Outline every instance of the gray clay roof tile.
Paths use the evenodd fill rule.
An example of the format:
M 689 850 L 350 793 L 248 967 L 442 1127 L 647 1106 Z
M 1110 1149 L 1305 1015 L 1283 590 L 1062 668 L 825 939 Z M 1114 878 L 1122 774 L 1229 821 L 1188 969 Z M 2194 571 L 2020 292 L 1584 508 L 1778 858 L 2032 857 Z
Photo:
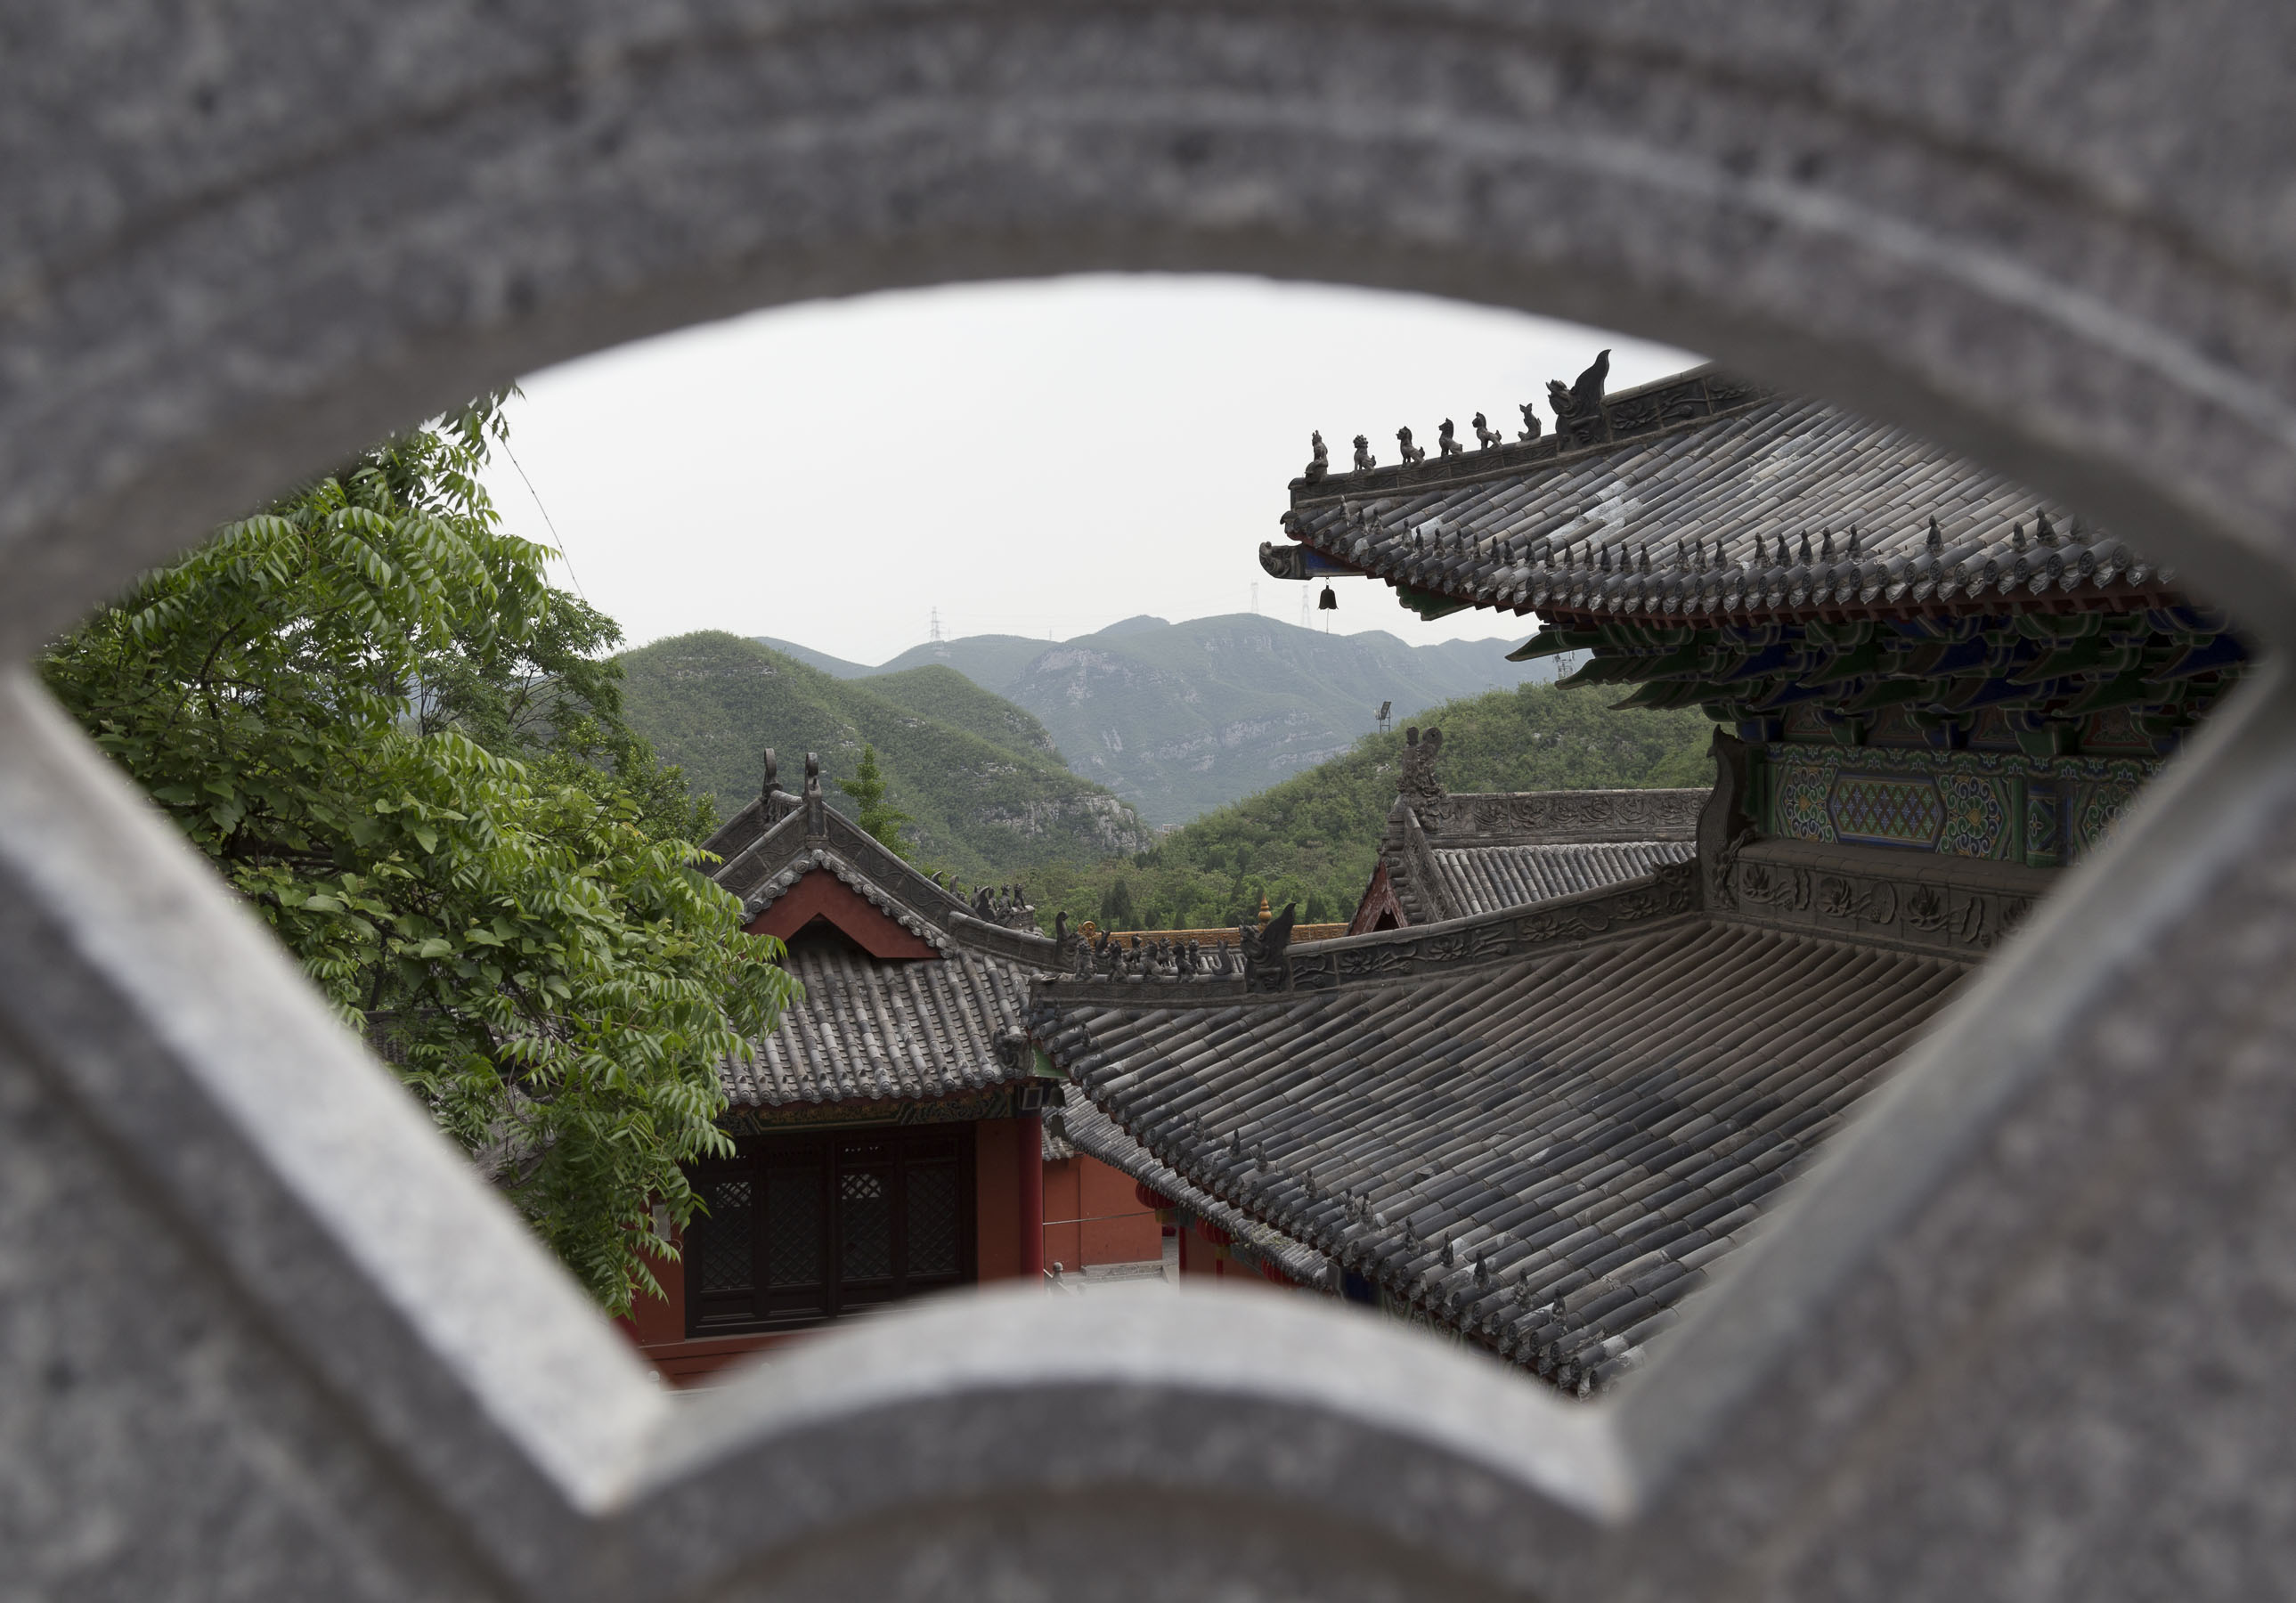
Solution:
M 1349 568 L 1476 604 L 1660 617 L 1684 611 L 1760 611 L 1777 605 L 1837 606 L 1862 599 L 1874 565 L 1900 564 L 1913 601 L 2094 590 L 2172 578 L 2144 568 L 2108 535 L 2079 523 L 2069 509 L 1906 434 L 1816 402 L 1762 392 L 1707 368 L 1605 398 L 1606 409 L 1655 392 L 1687 397 L 1685 419 L 1659 433 L 1574 447 L 1554 437 L 1420 464 L 1293 482 L 1286 527 L 1294 540 Z M 1837 560 L 1799 579 L 1783 558 L 1751 573 L 1753 539 L 1817 542 L 1831 530 Z M 1726 572 L 1685 572 L 1677 560 L 1696 540 Z M 1934 515 L 1949 546 L 1933 564 L 1924 544 Z M 2015 572 L 2013 532 L 2024 525 L 2030 573 Z M 2112 552 L 2082 573 L 2075 553 L 2093 545 Z M 1860 536 L 1859 565 L 1849 566 L 1843 542 L 1853 525 Z M 2056 545 L 2037 545 L 2039 511 L 2046 510 Z M 1650 574 L 1621 569 L 1649 546 Z M 2046 569 L 2052 550 L 2062 560 L 2054 578 Z M 1270 552 L 1271 571 L 1285 571 L 1285 559 Z M 1606 553 L 1613 567 L 1606 577 L 1595 560 Z
M 1234 1212 L 1296 1231 L 1299 1244 L 1379 1281 L 1385 1294 L 1578 1392 L 1604 1384 L 1639 1359 L 1639 1343 L 1658 1332 L 1838 1118 L 1941 1006 L 1966 969 L 1961 962 L 1694 913 L 1531 955 L 1208 1005 L 1144 994 L 1135 1006 L 1040 986 L 1029 1028 L 1112 1128 L 1173 1177 Z M 1479 1288 L 1472 1271 L 1480 1254 L 1490 1280 Z M 1241 1133 L 1247 1161 L 1234 1165 L 1231 1141 Z

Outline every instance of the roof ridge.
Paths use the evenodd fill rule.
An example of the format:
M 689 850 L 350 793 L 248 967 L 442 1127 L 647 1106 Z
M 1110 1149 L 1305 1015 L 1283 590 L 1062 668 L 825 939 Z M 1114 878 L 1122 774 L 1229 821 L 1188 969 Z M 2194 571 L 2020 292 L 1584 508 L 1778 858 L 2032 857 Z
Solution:
M 1636 445 L 1719 418 L 1742 414 L 1763 403 L 1791 398 L 1710 363 L 1602 397 L 1603 438 L 1572 444 L 1558 430 L 1532 440 L 1497 444 L 1424 461 L 1292 479 L 1288 486 L 1292 509 L 1319 505 L 1350 495 L 1402 492 L 1424 487 L 1453 487 L 1510 475 L 1535 463 L 1574 463 L 1627 445 Z

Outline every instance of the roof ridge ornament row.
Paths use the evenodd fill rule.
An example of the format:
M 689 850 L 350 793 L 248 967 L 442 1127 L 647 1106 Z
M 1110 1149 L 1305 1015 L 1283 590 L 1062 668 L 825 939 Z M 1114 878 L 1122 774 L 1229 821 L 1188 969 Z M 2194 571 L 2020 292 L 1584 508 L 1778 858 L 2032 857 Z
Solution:
M 1571 439 L 1607 438 L 1606 420 L 1603 412 L 1603 390 L 1610 368 L 1611 349 L 1605 348 L 1570 387 L 1550 380 L 1547 397 L 1557 421 L 1557 437 L 1569 436 Z M 1312 458 L 1302 477 L 1306 483 L 1319 483 L 1329 475 L 1328 450 L 1319 430 L 1311 432 Z M 1455 421 L 1447 416 L 1439 428 L 1439 460 L 1464 455 L 1464 447 L 1456 440 Z M 1414 445 L 1412 429 L 1406 425 L 1398 429 L 1397 436 L 1403 464 L 1414 466 L 1425 462 L 1426 450 Z M 1503 433 L 1489 428 L 1485 414 L 1478 410 L 1472 417 L 1480 452 L 1488 452 L 1504 444 Z M 1377 465 L 1365 434 L 1354 437 L 1354 468 L 1358 473 L 1374 470 Z M 1538 440 L 1542 427 L 1532 401 L 1517 405 L 1525 426 L 1518 443 Z
M 1447 417 L 1439 427 L 1439 454 L 1431 462 L 1407 426 L 1397 431 L 1404 460 L 1398 465 L 1380 466 L 1365 433 L 1354 437 L 1353 470 L 1332 474 L 1327 447 L 1319 430 L 1311 433 L 1312 461 L 1290 487 L 1294 507 L 1344 495 L 1462 482 L 1671 429 L 1768 398 L 1771 392 L 1710 364 L 1611 395 L 1604 394 L 1611 352 L 1605 348 L 1570 387 L 1551 380 L 1547 403 L 1557 413 L 1554 431 L 1542 436 L 1533 401 L 1518 405 L 1526 427 L 1511 444 L 1478 411 L 1472 419 L 1479 446 L 1470 453 L 1456 440 L 1455 422 Z

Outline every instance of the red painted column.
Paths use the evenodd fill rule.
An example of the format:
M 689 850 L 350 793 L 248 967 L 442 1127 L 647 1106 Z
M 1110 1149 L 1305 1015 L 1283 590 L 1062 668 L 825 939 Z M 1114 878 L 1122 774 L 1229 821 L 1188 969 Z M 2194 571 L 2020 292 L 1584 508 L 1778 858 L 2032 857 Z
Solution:
M 1042 1286 L 1045 1266 L 1044 1231 L 1046 1220 L 1041 1114 L 1032 1112 L 1017 1118 L 1021 1253 L 1021 1277 Z

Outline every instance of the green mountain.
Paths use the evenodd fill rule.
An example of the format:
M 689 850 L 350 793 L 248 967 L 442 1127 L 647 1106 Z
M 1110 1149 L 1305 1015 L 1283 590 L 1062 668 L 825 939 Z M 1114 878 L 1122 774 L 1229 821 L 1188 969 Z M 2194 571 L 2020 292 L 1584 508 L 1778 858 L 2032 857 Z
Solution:
M 626 715 L 663 759 L 681 765 L 693 789 L 713 795 L 721 819 L 744 805 L 759 785 L 762 748 L 778 748 L 784 789 L 798 789 L 807 750 L 821 754 L 829 803 L 850 816 L 855 808 L 833 781 L 852 775 L 865 745 L 875 747 L 894 805 L 913 816 L 914 857 L 973 880 L 1001 881 L 1058 863 L 1076 864 L 1144 849 L 1153 836 L 1122 801 L 1067 771 L 1042 724 L 943 667 L 844 681 L 750 640 L 718 632 L 668 639 L 624 655 Z
M 1128 921 L 1144 928 L 1204 928 L 1232 923 L 1267 896 L 1274 907 L 1299 901 L 1303 922 L 1337 921 L 1351 915 L 1376 862 L 1378 836 L 1397 792 L 1404 736 L 1398 731 L 1359 738 L 1346 754 L 1166 834 L 1146 852 L 1087 867 L 1057 869 L 1030 882 L 1030 894 L 1048 922 L 1055 909 L 1102 921 L 1112 898 L 1134 910 Z M 1703 786 L 1711 783 L 1710 724 L 1700 712 L 1614 711 L 1608 704 L 1616 692 L 1541 683 L 1483 694 L 1427 710 L 1417 722 L 1444 730 L 1443 781 L 1451 791 Z
M 1036 716 L 947 667 L 935 664 L 869 677 L 865 691 L 904 707 L 914 714 L 963 730 L 1031 758 L 1061 765 L 1063 759 L 1051 734 Z
M 914 646 L 872 672 L 892 672 L 926 664 L 944 664 L 1000 695 L 1021 680 L 1032 661 L 1061 642 L 1027 637 L 999 634 L 972 636 Z
M 850 662 L 797 643 L 771 637 L 754 637 L 758 642 L 838 679 L 853 679 L 869 676 L 883 670 Z
M 1398 720 L 1462 696 L 1554 676 L 1551 662 L 1521 667 L 1503 660 L 1513 639 L 1450 642 L 1416 648 L 1383 631 L 1339 636 L 1244 613 L 1175 624 L 1148 616 L 1128 619 L 1093 634 L 1057 642 L 1006 635 L 977 636 L 917 646 L 873 671 L 810 651 L 806 658 L 831 673 L 868 683 L 929 665 L 948 668 L 1037 716 L 1073 771 L 1128 801 L 1152 824 L 1178 824 L 1349 750 L 1386 701 Z

